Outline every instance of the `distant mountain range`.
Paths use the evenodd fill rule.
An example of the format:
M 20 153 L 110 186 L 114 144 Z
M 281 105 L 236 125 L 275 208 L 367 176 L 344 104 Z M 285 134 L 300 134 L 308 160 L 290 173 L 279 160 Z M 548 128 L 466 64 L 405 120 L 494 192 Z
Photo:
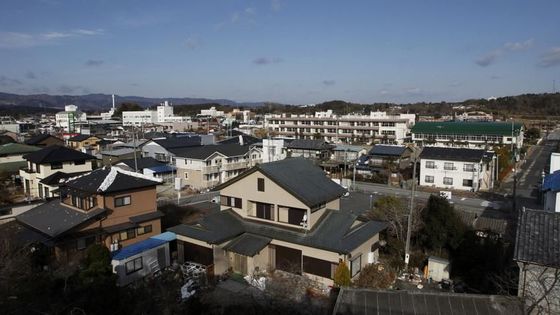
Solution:
M 8 105 L 32 107 L 55 108 L 60 109 L 66 105 L 73 104 L 78 106 L 81 110 L 92 111 L 106 110 L 111 107 L 112 103 L 111 95 L 106 94 L 70 95 L 50 95 L 46 94 L 24 95 L 5 93 L 0 92 L 0 106 L 4 107 Z M 159 104 L 164 101 L 168 101 L 175 105 L 214 104 L 233 106 L 238 106 L 255 107 L 262 106 L 265 102 L 254 102 L 242 103 L 224 99 L 186 98 L 152 98 L 133 96 L 123 96 L 115 95 L 115 101 L 117 108 L 120 103 L 129 102 L 136 103 L 143 107 L 148 107 Z

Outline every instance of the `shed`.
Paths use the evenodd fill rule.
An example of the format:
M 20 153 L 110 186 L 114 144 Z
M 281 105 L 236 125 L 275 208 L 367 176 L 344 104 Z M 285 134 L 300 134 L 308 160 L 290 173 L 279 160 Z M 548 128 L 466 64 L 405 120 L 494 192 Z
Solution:
M 428 259 L 428 267 L 427 278 L 431 278 L 434 281 L 439 282 L 443 280 L 448 280 L 450 272 L 450 264 L 449 260 L 440 257 L 430 256 Z
M 113 272 L 117 274 L 118 278 L 118 285 L 122 287 L 146 276 L 157 272 L 164 268 L 168 267 L 171 263 L 170 243 L 176 239 L 175 233 L 169 232 L 165 232 L 142 241 L 122 248 L 112 253 L 112 260 Z

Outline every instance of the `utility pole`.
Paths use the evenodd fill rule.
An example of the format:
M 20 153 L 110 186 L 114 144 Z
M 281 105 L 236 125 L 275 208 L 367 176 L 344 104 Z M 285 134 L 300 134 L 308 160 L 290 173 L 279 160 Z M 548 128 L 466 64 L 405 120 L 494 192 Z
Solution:
M 417 157 L 414 158 L 413 171 L 411 194 L 409 208 L 409 213 L 407 223 L 407 235 L 405 249 L 405 271 L 408 267 L 408 266 L 410 255 L 410 245 L 411 233 L 412 217 L 414 205 L 415 190 L 416 182 L 416 173 L 417 161 Z
M 354 161 L 353 164 L 353 181 L 352 186 L 354 192 L 356 189 L 356 183 L 355 185 L 356 177 L 356 161 Z
M 134 150 L 134 158 L 135 172 L 138 172 L 137 155 L 137 144 L 135 138 L 135 129 L 133 126 L 133 134 L 132 138 Z

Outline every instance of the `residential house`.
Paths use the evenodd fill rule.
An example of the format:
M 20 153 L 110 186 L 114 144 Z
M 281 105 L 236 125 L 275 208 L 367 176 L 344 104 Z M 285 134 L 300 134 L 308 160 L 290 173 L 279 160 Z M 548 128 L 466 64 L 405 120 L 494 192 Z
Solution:
M 521 123 L 507 122 L 417 122 L 411 130 L 412 136 L 412 141 L 417 144 L 423 146 L 438 146 L 459 147 L 478 148 L 487 149 L 496 146 L 513 144 L 517 149 L 522 148 L 523 144 L 524 127 Z
M 341 209 L 341 198 L 347 191 L 329 179 L 321 169 L 308 160 L 299 157 L 257 165 L 241 175 L 217 187 L 221 200 L 221 210 L 210 214 L 194 225 L 179 225 L 169 229 L 177 234 L 179 261 L 192 261 L 206 265 L 218 275 L 230 269 L 236 272 L 251 275 L 255 272 L 279 270 L 305 275 L 325 285 L 332 285 L 334 272 L 340 261 L 347 261 L 352 278 L 356 280 L 365 264 L 376 262 L 378 258 L 379 233 L 386 228 L 386 223 L 359 219 L 360 211 L 356 208 Z
M 72 148 L 79 151 L 90 154 L 96 154 L 100 149 L 99 143 L 101 139 L 94 135 L 79 134 L 75 136 L 68 139 L 68 145 Z
M 39 150 L 22 156 L 27 162 L 27 168 L 20 170 L 19 174 L 22 178 L 26 195 L 31 198 L 47 198 L 55 196 L 55 192 L 53 192 L 58 186 L 61 179 L 68 178 L 77 174 L 90 171 L 94 169 L 95 157 L 69 148 L 57 145 L 52 145 Z
M 219 141 L 218 140 L 218 144 L 230 144 L 235 143 L 241 145 L 250 145 L 255 144 L 261 142 L 261 139 L 254 137 L 250 135 L 242 134 L 238 134 L 240 135 L 230 137 L 226 139 Z
M 425 315 L 439 314 L 444 315 L 460 314 L 477 315 L 493 314 L 498 315 L 525 315 L 521 301 L 514 297 L 499 295 L 491 295 L 458 293 L 438 292 L 422 290 L 393 290 L 373 289 L 353 288 L 349 287 L 340 289 L 332 315 L 347 315 L 360 314 L 367 315 L 390 314 Z
M 560 213 L 540 210 L 527 209 L 523 208 L 519 216 L 514 254 L 514 259 L 519 267 L 518 295 L 525 303 L 527 314 L 560 314 Z
M 118 162 L 115 166 L 120 167 L 126 170 L 136 171 L 145 175 L 160 179 L 166 182 L 170 182 L 174 181 L 176 168 L 175 167 L 159 161 L 151 157 L 144 157 L 146 158 L 129 159 Z
M 299 139 L 295 139 L 286 145 L 286 157 L 300 157 L 312 159 L 319 161 L 326 161 L 330 159 L 333 154 L 335 146 L 330 144 L 323 140 Z
M 137 149 L 131 148 L 120 148 L 116 149 L 112 149 L 106 150 L 100 152 L 102 158 L 102 162 L 104 166 L 114 165 L 124 160 L 132 159 L 141 157 L 141 151 Z
M 209 145 L 189 148 L 169 149 L 175 156 L 177 171 L 177 177 L 181 182 L 181 187 L 188 186 L 195 189 L 202 189 L 211 188 L 217 185 L 237 176 L 247 169 L 262 161 L 262 150 L 254 146 L 234 144 Z
M 24 154 L 40 150 L 40 147 L 33 146 L 17 143 L 8 143 L 6 144 L 0 145 L 0 172 L 13 173 L 19 173 L 19 169 L 23 168 L 27 165 L 27 161 L 23 157 Z
M 475 191 L 492 189 L 496 181 L 497 176 L 496 157 L 494 152 L 476 149 L 433 147 L 424 147 L 419 157 L 420 163 L 420 177 L 419 184 L 422 186 L 428 186 L 449 189 Z
M 25 144 L 30 145 L 42 147 L 45 147 L 53 145 L 60 145 L 60 146 L 64 145 L 64 140 L 49 134 L 44 133 L 42 134 L 38 134 L 24 142 Z
M 412 165 L 413 150 L 406 146 L 390 145 L 374 145 L 367 154 L 360 158 L 357 163 L 357 168 L 359 173 L 368 174 L 372 172 L 387 171 L 391 169 L 393 172 L 402 170 Z
M 125 171 L 118 168 L 105 167 L 80 176 L 68 179 L 60 189 L 61 193 L 61 198 L 54 199 L 32 209 L 16 217 L 17 222 L 36 234 L 35 239 L 52 248 L 56 258 L 61 261 L 71 261 L 82 256 L 83 251 L 89 245 L 95 243 L 104 244 L 107 248 L 116 249 L 130 245 L 161 233 L 160 218 L 164 215 L 157 210 L 156 193 L 156 186 L 160 183 L 137 173 Z
M 212 135 L 192 135 L 188 136 L 183 136 L 171 137 L 160 139 L 153 139 L 146 142 L 142 147 L 142 157 L 151 157 L 159 161 L 174 164 L 173 158 L 175 156 L 168 150 L 173 149 L 177 149 L 197 146 L 209 144 L 213 144 L 214 136 Z

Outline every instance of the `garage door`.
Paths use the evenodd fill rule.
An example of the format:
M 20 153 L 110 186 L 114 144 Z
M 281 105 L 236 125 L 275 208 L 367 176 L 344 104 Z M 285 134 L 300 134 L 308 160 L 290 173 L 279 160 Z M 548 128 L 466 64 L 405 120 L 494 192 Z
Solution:
M 213 264 L 213 252 L 212 248 L 209 248 L 187 242 L 181 242 L 183 246 L 184 256 L 184 261 L 190 261 L 202 264 L 208 266 Z
M 298 250 L 286 247 L 280 246 L 275 246 L 275 254 L 276 258 L 275 261 L 276 265 L 276 269 L 294 273 L 301 274 L 302 253 L 301 250 Z

